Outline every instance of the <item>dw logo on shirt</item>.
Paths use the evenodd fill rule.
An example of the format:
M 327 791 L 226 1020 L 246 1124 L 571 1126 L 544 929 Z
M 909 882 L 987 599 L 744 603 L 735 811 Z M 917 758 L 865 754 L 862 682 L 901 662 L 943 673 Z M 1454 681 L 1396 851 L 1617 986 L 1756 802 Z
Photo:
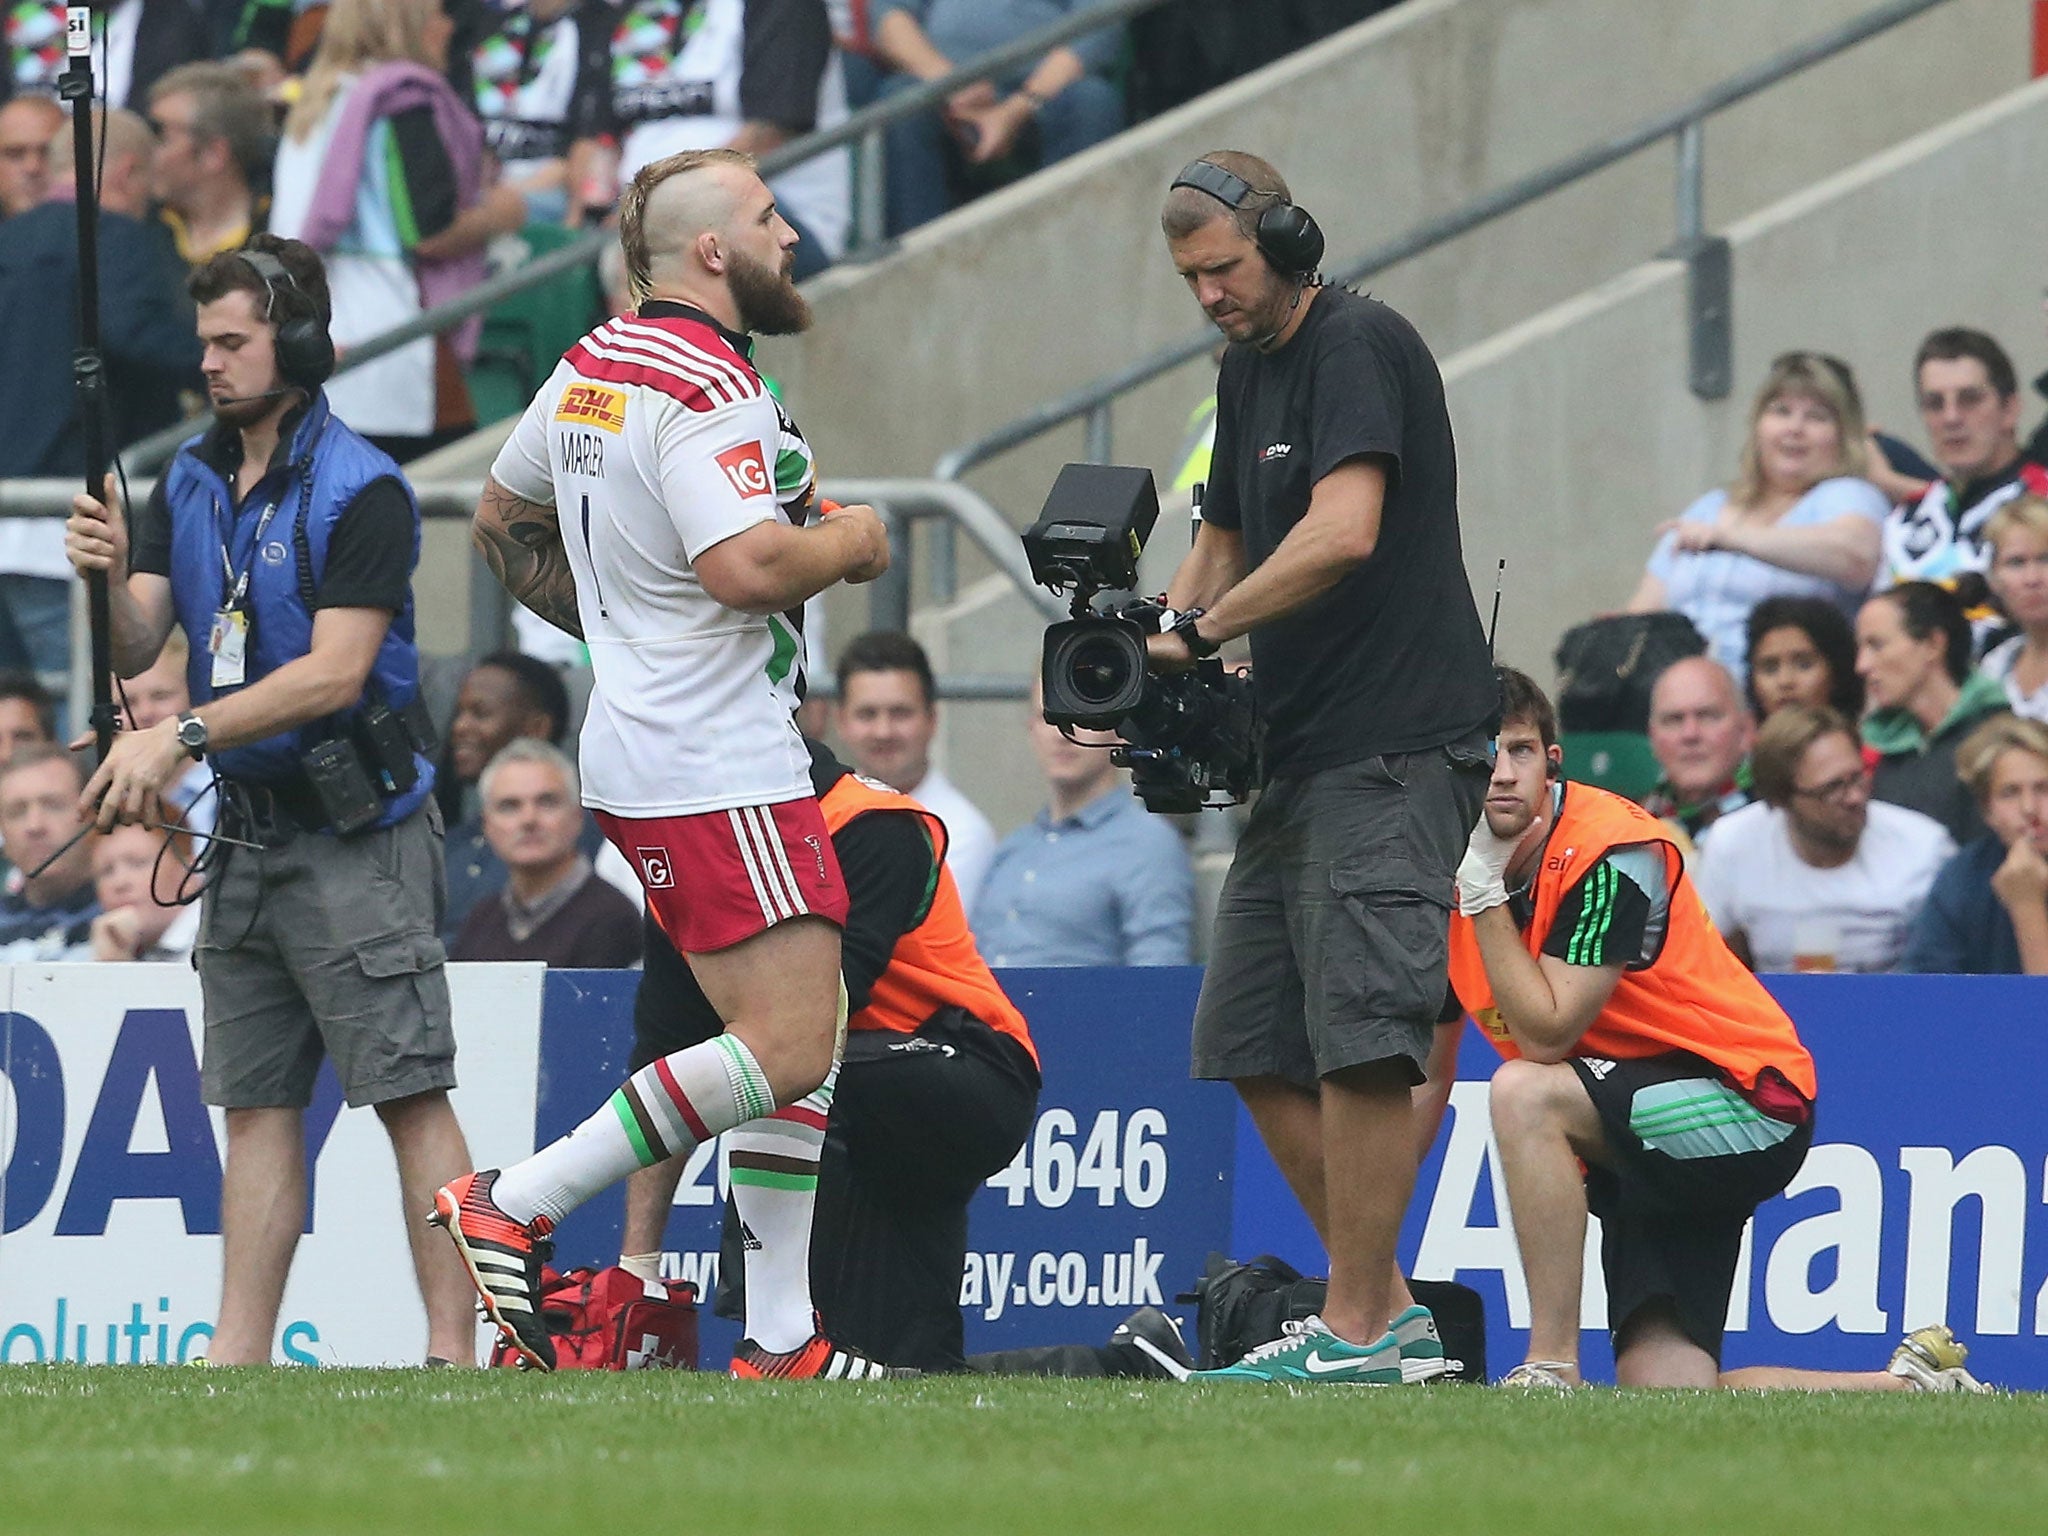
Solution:
M 769 495 L 773 488 L 758 441 L 751 441 L 717 454 L 716 461 L 737 494 L 743 499 Z

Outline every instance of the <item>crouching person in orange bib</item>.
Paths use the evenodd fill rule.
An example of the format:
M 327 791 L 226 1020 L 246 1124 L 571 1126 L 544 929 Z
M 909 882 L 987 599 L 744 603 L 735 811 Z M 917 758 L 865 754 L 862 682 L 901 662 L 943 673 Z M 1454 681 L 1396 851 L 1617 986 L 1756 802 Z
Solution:
M 1755 1208 L 1790 1183 L 1811 1144 L 1817 1087 L 1813 1061 L 1787 1015 L 1716 933 L 1666 828 L 1635 805 L 1594 786 L 1563 782 L 1553 707 L 1528 676 L 1502 667 L 1503 717 L 1484 813 L 1459 874 L 1445 1015 L 1431 1072 L 1431 1088 L 1447 1096 L 1463 1018 L 1469 1014 L 1506 1059 L 1492 1080 L 1491 1113 L 1531 1302 L 1529 1356 L 1503 1384 L 1558 1388 L 1580 1386 L 1579 1322 L 1587 1216 L 1599 1215 L 1618 1384 L 1632 1387 L 1985 1390 L 1962 1368 L 1966 1352 L 1943 1324 L 1909 1333 L 1884 1370 L 1843 1373 L 1760 1367 L 1722 1372 L 1721 1345 L 1744 1227 Z

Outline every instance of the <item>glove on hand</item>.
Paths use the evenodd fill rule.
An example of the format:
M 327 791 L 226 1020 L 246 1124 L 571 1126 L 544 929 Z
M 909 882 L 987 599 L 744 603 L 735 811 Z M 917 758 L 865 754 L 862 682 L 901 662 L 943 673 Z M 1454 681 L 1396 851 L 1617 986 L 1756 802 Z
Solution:
M 1482 815 L 1471 836 L 1467 851 L 1457 873 L 1457 894 L 1461 913 L 1469 917 L 1506 903 L 1505 871 L 1519 844 L 1520 838 L 1502 838 L 1493 833 Z

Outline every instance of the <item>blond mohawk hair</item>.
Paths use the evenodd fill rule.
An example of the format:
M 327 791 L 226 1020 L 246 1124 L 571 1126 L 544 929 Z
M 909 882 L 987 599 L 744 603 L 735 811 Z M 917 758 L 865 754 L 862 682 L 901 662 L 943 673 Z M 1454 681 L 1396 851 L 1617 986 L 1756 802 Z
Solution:
M 645 225 L 647 205 L 655 190 L 671 178 L 716 165 L 732 165 L 757 172 L 757 161 L 753 155 L 724 147 L 683 151 L 648 163 L 636 173 L 620 198 L 619 209 L 619 238 L 624 259 L 628 295 L 635 306 L 645 302 L 651 292 L 651 253 L 647 244 Z

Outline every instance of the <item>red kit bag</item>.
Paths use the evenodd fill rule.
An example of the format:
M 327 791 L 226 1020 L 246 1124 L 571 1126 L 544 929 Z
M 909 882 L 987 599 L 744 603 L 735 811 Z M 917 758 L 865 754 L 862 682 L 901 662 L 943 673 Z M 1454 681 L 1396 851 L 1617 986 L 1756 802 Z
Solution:
M 541 1314 L 555 1346 L 558 1369 L 629 1370 L 647 1368 L 698 1368 L 697 1289 L 681 1279 L 661 1281 L 651 1286 L 621 1268 L 612 1266 L 597 1271 L 583 1266 L 562 1274 L 545 1267 L 542 1276 Z M 490 1362 L 493 1367 L 516 1367 L 518 1354 L 500 1340 L 492 1349 Z

